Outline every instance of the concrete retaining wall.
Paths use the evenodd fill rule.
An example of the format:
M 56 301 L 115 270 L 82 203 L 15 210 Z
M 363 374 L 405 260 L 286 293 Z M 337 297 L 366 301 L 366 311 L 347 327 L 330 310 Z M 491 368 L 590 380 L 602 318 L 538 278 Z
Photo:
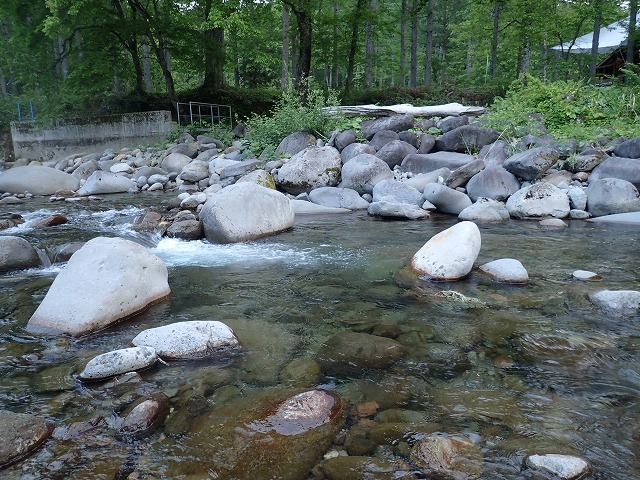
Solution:
M 12 140 L 15 158 L 43 159 L 45 160 L 62 157 L 74 153 L 100 153 L 109 148 L 131 147 L 151 144 L 165 140 L 168 133 L 175 127 L 169 111 L 152 111 L 95 117 L 58 120 L 46 128 L 25 122 L 11 122 Z

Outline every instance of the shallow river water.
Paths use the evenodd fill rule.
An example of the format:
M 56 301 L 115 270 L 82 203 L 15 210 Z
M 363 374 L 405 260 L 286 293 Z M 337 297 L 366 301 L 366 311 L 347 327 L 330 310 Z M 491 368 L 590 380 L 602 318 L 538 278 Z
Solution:
M 168 463 L 190 457 L 188 438 L 193 422 L 215 407 L 280 387 L 306 388 L 315 386 L 339 392 L 349 403 L 377 402 L 377 411 L 369 417 L 379 425 L 393 412 L 404 421 L 398 439 L 362 447 L 369 454 L 403 462 L 412 443 L 429 432 L 464 433 L 479 444 L 484 458 L 483 479 L 539 478 L 521 466 L 526 455 L 536 453 L 561 453 L 581 455 L 594 465 L 593 479 L 640 479 L 640 317 L 615 318 L 602 313 L 585 300 L 586 292 L 601 289 L 640 290 L 640 228 L 571 221 L 567 230 L 542 230 L 536 222 L 517 221 L 481 228 L 482 246 L 476 265 L 504 257 L 520 259 L 532 279 L 527 286 L 509 286 L 491 281 L 476 269 L 466 279 L 453 283 L 433 283 L 414 278 L 404 270 L 412 255 L 432 236 L 457 222 L 456 217 L 435 215 L 424 221 L 383 221 L 362 213 L 298 217 L 293 230 L 255 242 L 216 246 L 203 241 L 185 242 L 135 230 L 133 222 L 162 197 L 118 196 L 102 202 L 69 204 L 29 203 L 4 209 L 25 216 L 27 223 L 0 233 L 22 236 L 44 251 L 53 252 L 56 246 L 101 235 L 126 237 L 150 247 L 167 265 L 172 296 L 146 312 L 109 329 L 80 339 L 29 334 L 24 326 L 64 264 L 0 275 L 0 408 L 38 415 L 62 426 L 102 416 L 106 423 L 91 433 L 63 440 L 51 438 L 29 458 L 0 472 L 0 478 L 170 478 Z M 98 354 L 130 346 L 131 339 L 143 329 L 184 320 L 222 320 L 234 329 L 243 343 L 243 354 L 220 361 L 174 362 L 143 371 L 137 383 L 117 389 L 83 384 L 75 376 L 89 359 Z M 325 341 L 336 334 L 354 331 L 392 337 L 406 346 L 406 356 L 389 369 L 338 371 L 313 368 Z M 118 438 L 110 427 L 111 420 L 142 393 L 164 392 L 172 401 L 172 410 L 166 424 L 148 438 L 134 441 Z M 29 222 L 59 212 L 71 220 L 68 224 L 46 229 L 29 227 Z M 592 270 L 604 277 L 601 282 L 582 282 L 571 278 L 576 269 Z M 345 430 L 336 439 L 332 450 L 344 449 Z

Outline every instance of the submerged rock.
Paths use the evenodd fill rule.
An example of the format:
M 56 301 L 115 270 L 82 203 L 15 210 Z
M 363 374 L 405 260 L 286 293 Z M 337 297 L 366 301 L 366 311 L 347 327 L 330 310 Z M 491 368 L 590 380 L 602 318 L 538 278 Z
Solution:
M 194 455 L 187 457 L 179 458 L 171 464 L 167 473 L 172 479 L 182 475 L 200 475 L 219 478 L 252 479 L 306 480 L 312 468 L 325 452 L 344 423 L 344 409 L 342 400 L 334 393 L 316 389 L 292 395 L 281 391 L 252 395 L 232 401 L 197 419 L 193 430 L 183 440 L 185 447 Z
M 526 269 L 519 260 L 508 258 L 504 258 L 489 262 L 479 267 L 482 271 L 486 273 L 496 280 L 504 283 L 523 284 L 529 282 L 529 277 Z
M 480 448 L 467 438 L 462 436 L 452 436 L 436 433 L 424 437 L 414 446 L 411 452 L 411 460 L 423 470 L 427 475 L 448 480 L 465 480 L 476 479 L 482 475 L 483 467 L 483 458 Z
M 589 463 L 583 459 L 579 457 L 569 455 L 553 454 L 546 454 L 542 455 L 531 455 L 526 458 L 525 465 L 532 469 L 541 471 L 545 473 L 551 474 L 563 480 L 572 480 L 581 478 L 590 471 L 591 467 Z
M 133 339 L 132 343 L 139 347 L 145 346 L 155 350 L 160 357 L 174 359 L 194 359 L 214 357 L 222 352 L 239 347 L 239 342 L 232 329 L 220 321 L 185 321 L 164 326 L 145 330 L 140 333 Z
M 468 221 L 463 221 L 433 236 L 412 258 L 411 266 L 417 273 L 427 275 L 434 280 L 457 280 L 467 275 L 471 270 L 481 248 L 481 237 L 479 229 L 476 224 Z
M 0 468 L 15 462 L 27 456 L 44 442 L 51 434 L 53 430 L 53 425 L 48 422 L 33 415 L 16 413 L 8 410 L 0 410 Z
M 27 324 L 27 329 L 34 332 L 57 333 L 66 333 L 77 336 L 105 328 L 119 321 L 134 315 L 170 294 L 167 269 L 163 262 L 146 248 L 134 242 L 119 238 L 98 237 L 89 241 L 72 256 L 64 269 L 58 274 L 46 295 Z
M 363 333 L 348 332 L 335 335 L 327 340 L 321 348 L 319 362 L 322 370 L 328 373 L 337 374 L 361 371 L 363 369 L 372 368 L 376 369 L 389 367 L 405 355 L 405 348 L 399 343 L 391 339 Z
M 384 480 L 415 480 L 417 477 L 411 473 L 411 469 L 405 464 L 375 457 L 361 456 L 338 456 L 325 461 L 322 467 L 323 472 L 329 480 L 363 480 L 367 479 Z
M 589 300 L 594 304 L 606 312 L 616 315 L 634 315 L 640 313 L 640 291 L 624 290 L 615 291 L 611 290 L 603 290 L 589 294 Z
M 95 357 L 89 361 L 79 376 L 82 380 L 99 380 L 125 373 L 150 367 L 157 362 L 157 356 L 154 348 L 143 346 L 141 347 L 128 348 L 112 351 Z
M 126 437 L 139 438 L 143 438 L 153 433 L 157 428 L 163 424 L 168 415 L 170 410 L 169 399 L 163 394 L 157 394 L 152 397 L 136 402 L 133 407 L 120 420 L 117 429 L 118 434 Z

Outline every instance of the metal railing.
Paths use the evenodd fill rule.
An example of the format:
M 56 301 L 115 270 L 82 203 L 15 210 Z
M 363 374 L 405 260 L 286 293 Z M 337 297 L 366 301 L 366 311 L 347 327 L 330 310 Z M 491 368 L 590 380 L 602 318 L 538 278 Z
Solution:
M 233 122 L 231 106 L 227 105 L 223 105 L 195 102 L 182 103 L 178 102 L 176 106 L 178 121 L 179 126 L 194 124 L 200 124 L 204 128 L 215 125 L 224 126 L 228 126 L 229 130 L 233 128 Z

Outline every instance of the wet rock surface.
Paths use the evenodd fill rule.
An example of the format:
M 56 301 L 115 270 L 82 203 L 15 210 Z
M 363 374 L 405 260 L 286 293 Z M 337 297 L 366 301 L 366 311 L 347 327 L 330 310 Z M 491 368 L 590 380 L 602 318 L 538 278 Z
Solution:
M 0 410 L 0 468 L 1 468 L 21 459 L 28 455 L 37 448 L 49 437 L 53 430 L 53 425 L 50 423 L 33 415 L 17 413 L 6 410 Z

